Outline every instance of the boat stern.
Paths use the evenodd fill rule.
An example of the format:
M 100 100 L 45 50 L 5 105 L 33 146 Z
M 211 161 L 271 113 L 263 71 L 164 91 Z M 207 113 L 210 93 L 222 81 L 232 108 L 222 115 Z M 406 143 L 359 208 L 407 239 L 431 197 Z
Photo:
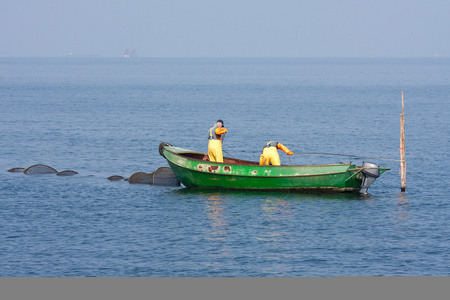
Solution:
M 361 184 L 360 193 L 365 194 L 367 194 L 369 186 L 383 173 L 387 170 L 390 170 L 387 168 L 381 168 L 377 165 L 373 163 L 367 162 L 363 162 L 361 169 L 360 175 L 362 182 Z

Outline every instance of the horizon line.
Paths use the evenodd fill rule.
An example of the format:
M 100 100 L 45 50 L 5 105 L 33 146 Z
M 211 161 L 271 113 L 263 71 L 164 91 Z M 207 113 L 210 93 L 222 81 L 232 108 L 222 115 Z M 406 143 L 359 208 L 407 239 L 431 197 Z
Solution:
M 137 56 L 133 57 L 115 56 L 103 56 L 99 54 L 81 54 L 77 55 L 47 56 L 0 56 L 0 58 L 118 58 L 129 59 L 150 58 L 155 59 L 159 58 L 166 59 L 177 59 L 181 58 L 200 59 L 239 59 L 243 58 L 248 59 L 314 59 L 367 59 L 379 59 L 377 58 L 386 59 L 411 58 L 450 58 L 450 56 L 443 56 L 439 55 L 429 56 Z

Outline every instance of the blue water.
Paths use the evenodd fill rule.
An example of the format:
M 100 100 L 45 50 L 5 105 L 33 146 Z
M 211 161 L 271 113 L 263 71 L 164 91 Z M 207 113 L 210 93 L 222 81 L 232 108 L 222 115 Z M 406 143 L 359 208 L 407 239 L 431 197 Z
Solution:
M 450 59 L 240 59 L 0 58 L 0 276 L 17 277 L 27 276 L 186 277 L 321 277 L 344 276 L 450 276 L 449 136 L 450 132 Z M 406 192 L 400 193 L 399 162 L 336 156 L 298 154 L 291 158 L 293 164 L 302 164 L 370 161 L 392 169 L 381 176 L 369 189 L 369 194 L 319 194 L 194 191 L 179 187 L 132 185 L 124 181 L 112 182 L 106 179 L 112 175 L 129 176 L 136 172 L 151 172 L 168 163 L 158 154 L 158 143 L 165 141 L 180 147 L 207 151 L 206 130 L 218 119 L 222 119 L 229 131 L 224 142 L 225 152 L 243 159 L 258 160 L 264 142 L 276 139 L 294 152 L 322 152 L 391 159 L 398 159 L 402 90 L 405 95 L 407 179 Z M 48 165 L 60 171 L 69 169 L 79 172 L 77 176 L 31 175 L 5 172 L 12 167 L 27 167 L 39 163 Z M 281 152 L 282 163 L 289 164 L 288 158 Z

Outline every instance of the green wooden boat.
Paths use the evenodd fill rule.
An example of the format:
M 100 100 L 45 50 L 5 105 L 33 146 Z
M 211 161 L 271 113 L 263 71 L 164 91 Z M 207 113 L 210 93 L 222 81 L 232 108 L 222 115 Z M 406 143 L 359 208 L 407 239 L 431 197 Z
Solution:
M 225 157 L 223 163 L 209 161 L 208 154 L 177 147 L 164 142 L 159 145 L 159 152 L 167 161 L 175 175 L 186 188 L 212 189 L 267 191 L 305 191 L 328 192 L 356 192 L 366 193 L 371 183 L 389 168 L 382 168 L 372 163 L 364 162 L 362 166 L 348 163 L 317 165 L 286 165 L 276 166 L 259 165 L 259 162 L 248 161 Z

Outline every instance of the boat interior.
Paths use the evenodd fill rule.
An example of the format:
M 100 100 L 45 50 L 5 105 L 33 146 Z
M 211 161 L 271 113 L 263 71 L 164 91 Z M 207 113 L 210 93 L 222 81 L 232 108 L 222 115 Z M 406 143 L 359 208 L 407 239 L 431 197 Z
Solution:
M 248 161 L 244 160 L 234 159 L 236 158 L 223 157 L 224 159 L 224 164 L 230 164 L 249 165 L 259 165 L 259 162 Z M 192 159 L 203 161 L 210 161 L 208 156 L 207 154 L 191 153 L 182 153 L 178 154 L 178 155 L 186 157 Z
M 190 159 L 191 159 L 208 162 L 210 161 L 208 156 L 206 153 L 194 152 L 187 152 L 183 153 L 178 153 L 176 154 Z M 223 164 L 235 164 L 242 165 L 255 166 L 259 166 L 259 162 L 243 160 L 227 157 L 223 157 L 223 160 L 224 158 Z M 351 165 L 351 163 L 343 163 L 341 162 L 338 164 Z M 283 164 L 280 166 L 295 166 L 293 165 L 287 165 Z M 356 166 L 356 168 L 361 168 L 361 166 Z M 314 165 L 317 166 L 321 166 L 319 165 Z M 308 165 L 304 165 L 302 166 L 306 166 Z

